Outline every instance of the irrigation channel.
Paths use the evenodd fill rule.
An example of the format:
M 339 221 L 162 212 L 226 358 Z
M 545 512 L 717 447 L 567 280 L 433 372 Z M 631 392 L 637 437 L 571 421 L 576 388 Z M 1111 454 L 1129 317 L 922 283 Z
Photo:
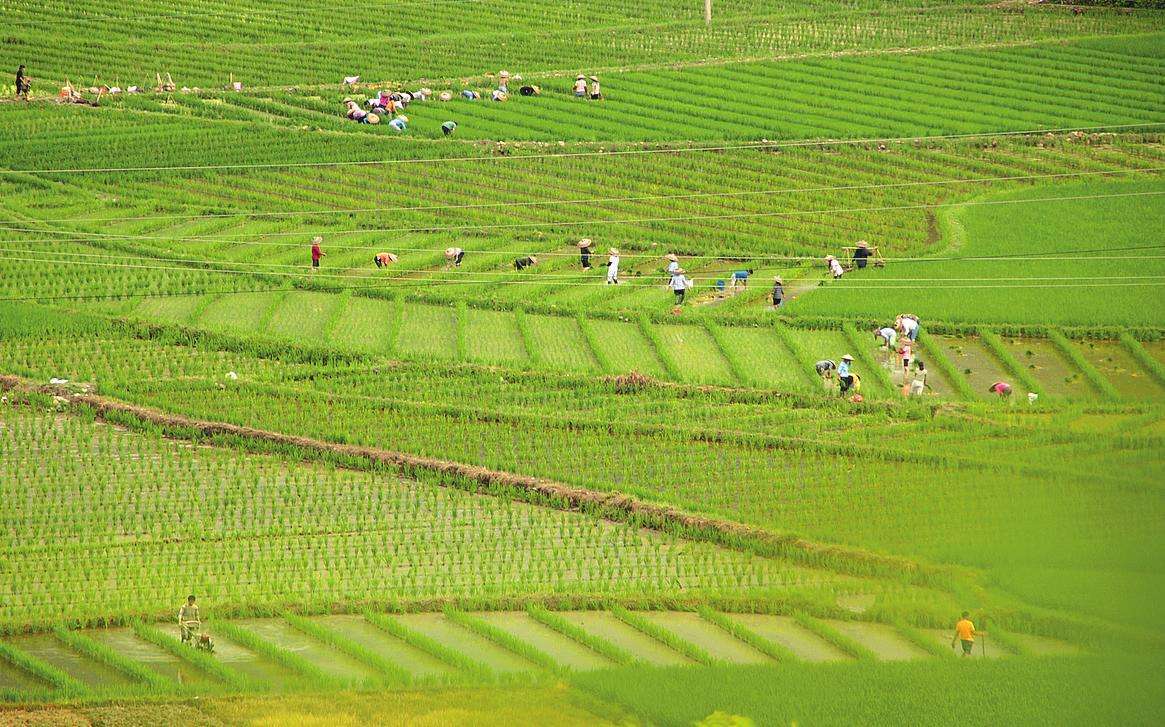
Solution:
M 684 665 L 735 663 L 882 661 L 955 658 L 949 631 L 900 627 L 864 620 L 820 619 L 803 615 L 738 614 L 713 611 L 626 611 L 616 606 L 613 610 L 545 611 L 436 612 L 241 619 L 206 624 L 216 646 L 211 656 L 179 643 L 177 627 L 171 623 L 8 636 L 2 639 L 8 660 L 0 659 L 0 690 L 18 698 L 69 686 L 73 691 L 96 696 L 146 682 L 180 694 L 224 688 L 279 691 L 334 686 L 361 688 L 397 684 L 536 679 L 539 674 L 565 674 L 629 664 Z M 1070 643 L 1039 636 L 1009 633 L 997 640 L 987 633 L 976 647 L 972 658 L 1009 658 L 1019 656 L 1072 655 L 1084 652 Z M 77 635 L 105 647 L 84 653 L 68 641 Z M 19 667 L 9 652 L 19 654 Z M 117 658 L 101 658 L 111 651 Z
M 812 328 L 775 321 L 751 325 L 706 322 L 662 323 L 625 317 L 562 316 L 383 300 L 310 291 L 271 292 L 157 297 L 97 304 L 93 307 L 133 319 L 251 338 L 258 337 L 386 359 L 459 362 L 515 368 L 594 374 L 638 373 L 681 383 L 791 390 L 822 387 L 813 373 L 813 362 L 854 354 L 866 397 L 898 397 L 903 378 L 896 357 L 878 351 L 867 324 L 846 322 L 835 328 Z M 987 398 L 989 385 L 1000 380 L 1012 382 L 1017 392 L 1035 391 L 1044 399 L 1079 401 L 1141 401 L 1165 399 L 1165 341 L 1048 327 L 1025 329 L 1022 337 L 992 327 L 924 322 L 924 334 L 914 355 L 927 364 L 929 395 L 953 399 Z

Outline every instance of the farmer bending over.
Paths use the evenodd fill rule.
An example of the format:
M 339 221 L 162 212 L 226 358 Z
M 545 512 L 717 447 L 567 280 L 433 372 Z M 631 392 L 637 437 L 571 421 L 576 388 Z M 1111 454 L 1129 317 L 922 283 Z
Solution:
M 534 256 L 526 256 L 516 259 L 513 264 L 516 271 L 520 271 L 537 264 L 537 258 Z
M 751 268 L 744 270 L 740 270 L 733 272 L 729 283 L 729 289 L 734 290 L 738 284 L 743 288 L 747 288 L 748 277 L 755 271 Z

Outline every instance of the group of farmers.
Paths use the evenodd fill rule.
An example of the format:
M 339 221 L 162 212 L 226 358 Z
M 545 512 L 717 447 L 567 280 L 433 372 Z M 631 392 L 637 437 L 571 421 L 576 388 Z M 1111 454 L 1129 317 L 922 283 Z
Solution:
M 914 359 L 914 350 L 921 327 L 917 315 L 905 313 L 896 317 L 894 326 L 879 326 L 874 329 L 875 340 L 879 342 L 886 364 L 896 353 L 902 373 L 902 394 L 908 397 L 917 397 L 925 392 L 927 373 L 924 362 Z M 854 357 L 848 353 L 842 356 L 839 363 L 831 359 L 824 359 L 816 362 L 815 369 L 827 389 L 832 389 L 835 375 L 840 396 L 850 395 L 852 401 L 861 401 L 861 378 L 853 371 Z
M 375 96 L 365 99 L 363 108 L 360 103 L 350 96 L 343 99 L 347 118 L 358 123 L 379 124 L 383 118 L 391 119 L 386 123 L 397 132 L 407 131 L 409 119 L 402 111 L 413 101 L 428 101 L 434 96 L 430 88 L 421 88 L 411 92 L 395 92 L 380 90 Z M 575 96 L 595 100 L 603 99 L 598 76 L 589 76 L 590 84 L 588 89 L 588 77 L 584 74 L 578 74 L 573 89 Z M 502 70 L 497 74 L 498 84 L 489 94 L 489 98 L 496 102 L 506 102 L 510 97 L 510 81 L 522 81 L 521 77 Z M 523 83 L 517 90 L 520 96 L 541 96 L 541 86 Z M 468 102 L 482 99 L 482 93 L 472 89 L 463 89 L 459 96 Z M 457 122 L 450 120 L 441 124 L 442 134 L 449 136 L 457 129 Z M 445 102 L 453 100 L 455 94 L 451 91 L 443 91 L 435 95 L 438 100 Z M 344 79 L 347 86 L 354 88 L 360 77 L 356 76 Z

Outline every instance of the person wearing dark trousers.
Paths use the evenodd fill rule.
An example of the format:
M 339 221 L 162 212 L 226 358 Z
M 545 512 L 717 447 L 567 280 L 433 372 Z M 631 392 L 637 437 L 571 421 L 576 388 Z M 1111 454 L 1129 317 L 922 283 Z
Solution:
M 691 280 L 685 276 L 685 271 L 681 268 L 676 268 L 673 272 L 669 284 L 669 288 L 674 292 L 675 298 L 675 305 L 679 306 L 683 304 L 686 296 L 686 292 L 693 284 Z
M 521 271 L 538 263 L 536 256 L 526 256 L 516 259 L 513 264 L 516 271 Z
M 582 270 L 590 270 L 592 266 L 590 261 L 591 255 L 592 242 L 589 238 L 585 238 L 576 243 L 580 251 L 580 259 Z
M 26 75 L 25 70 L 25 65 L 21 64 L 18 68 L 15 78 L 15 88 L 17 97 L 27 101 L 30 89 L 30 81 Z
M 781 276 L 777 276 L 776 275 L 771 293 L 771 302 L 774 307 L 780 307 L 783 301 L 783 282 Z
M 463 249 L 459 247 L 450 247 L 445 249 L 445 259 L 455 267 L 460 267 L 462 261 L 465 255 L 465 253 Z

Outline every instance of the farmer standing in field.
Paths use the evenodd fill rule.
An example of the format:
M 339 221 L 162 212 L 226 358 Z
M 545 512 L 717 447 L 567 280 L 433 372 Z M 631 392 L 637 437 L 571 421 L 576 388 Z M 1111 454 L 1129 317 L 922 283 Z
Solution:
M 589 238 L 584 238 L 577 243 L 580 253 L 580 258 L 581 266 L 584 271 L 592 268 L 591 261 L 590 263 L 592 242 Z
M 856 243 L 856 247 L 853 254 L 852 259 L 853 264 L 856 269 L 862 269 L 866 268 L 870 254 L 869 244 L 866 241 L 862 240 Z
M 956 623 L 955 630 L 955 634 L 951 644 L 953 649 L 957 641 L 962 643 L 963 657 L 971 656 L 974 644 L 974 639 L 976 631 L 973 623 L 969 617 L 969 612 L 964 611 L 960 620 Z
M 25 65 L 21 64 L 18 68 L 15 78 L 15 89 L 17 98 L 23 98 L 23 100 L 28 101 L 28 96 L 30 89 L 30 82 L 25 73 Z
M 771 294 L 771 301 L 774 308 L 778 308 L 782 305 L 784 293 L 783 288 L 783 282 L 781 276 L 775 276 Z
M 681 268 L 677 267 L 673 272 L 669 284 L 669 288 L 675 293 L 675 306 L 681 306 L 684 302 L 687 290 L 693 286 L 693 281 L 685 276 L 685 271 Z
M 311 263 L 313 272 L 320 267 L 321 258 L 327 254 L 322 251 L 321 245 L 323 240 L 321 236 L 317 236 L 312 239 L 311 256 Z
M 670 276 L 674 275 L 676 270 L 679 269 L 680 265 L 678 260 L 678 256 L 673 253 L 669 253 L 665 258 L 669 261 L 666 268 L 666 273 Z
M 610 285 L 618 284 L 618 275 L 620 260 L 619 251 L 615 248 L 610 248 L 608 262 L 606 283 Z
M 178 615 L 178 622 L 180 626 L 181 634 L 181 641 L 185 643 L 193 640 L 195 629 L 201 624 L 198 607 L 195 603 L 196 599 L 194 595 L 189 595 L 185 604 L 181 606 Z

